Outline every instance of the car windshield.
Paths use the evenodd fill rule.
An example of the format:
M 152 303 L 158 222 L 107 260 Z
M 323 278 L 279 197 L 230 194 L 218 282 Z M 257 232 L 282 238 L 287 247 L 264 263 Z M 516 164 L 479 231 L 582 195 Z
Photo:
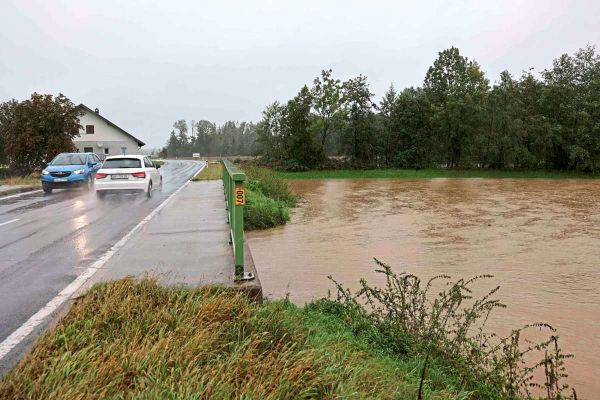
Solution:
M 118 158 L 116 159 L 109 159 L 104 162 L 102 166 L 103 169 L 116 168 L 141 168 L 141 161 L 136 158 Z
M 51 165 L 81 165 L 85 164 L 86 155 L 78 154 L 59 154 L 51 163 Z

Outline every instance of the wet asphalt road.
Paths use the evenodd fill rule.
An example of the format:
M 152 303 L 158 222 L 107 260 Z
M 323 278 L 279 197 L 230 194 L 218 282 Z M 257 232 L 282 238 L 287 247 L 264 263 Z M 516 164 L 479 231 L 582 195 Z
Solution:
M 154 191 L 152 199 L 148 199 L 142 194 L 110 194 L 101 200 L 97 199 L 94 192 L 86 192 L 82 190 L 55 190 L 51 196 L 35 193 L 4 200 L 0 199 L 0 343 L 9 335 L 75 279 L 82 271 L 105 252 L 171 194 L 192 177 L 201 166 L 201 162 L 183 161 L 168 161 L 160 170 L 163 180 L 162 192 Z M 0 370 L 4 369 L 5 363 L 0 360 Z

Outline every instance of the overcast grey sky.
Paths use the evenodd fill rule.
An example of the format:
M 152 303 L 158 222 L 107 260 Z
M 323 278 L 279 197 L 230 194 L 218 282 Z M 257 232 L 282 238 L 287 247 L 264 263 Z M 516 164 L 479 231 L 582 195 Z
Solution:
M 21 0 L 0 0 L 0 101 L 28 98 L 33 91 L 56 94 L 62 92 L 73 101 L 99 109 L 104 116 L 147 142 L 148 147 L 163 146 L 175 119 L 207 119 L 221 124 L 227 120 L 259 120 L 262 109 L 274 100 L 286 101 L 325 68 L 332 68 L 336 77 L 346 79 L 361 73 L 367 75 L 373 91 L 379 99 L 391 82 L 398 88 L 422 84 L 425 73 L 440 51 L 454 45 L 466 56 L 479 62 L 493 83 L 504 68 L 517 75 L 530 66 L 539 71 L 550 66 L 553 59 L 563 53 L 572 53 L 587 44 L 600 44 L 600 0 L 494 1 L 356 1 L 300 0 L 190 1 L 104 0 L 95 1 Z

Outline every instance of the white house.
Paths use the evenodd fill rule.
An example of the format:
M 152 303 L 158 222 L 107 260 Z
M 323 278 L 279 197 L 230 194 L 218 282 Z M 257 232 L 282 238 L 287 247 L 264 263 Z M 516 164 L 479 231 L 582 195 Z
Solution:
M 79 136 L 73 139 L 74 144 L 79 152 L 93 152 L 103 158 L 109 155 L 128 154 L 138 154 L 140 149 L 145 143 L 107 119 L 100 114 L 98 109 L 93 110 L 81 103 L 78 107 L 84 112 L 79 121 L 82 126 Z

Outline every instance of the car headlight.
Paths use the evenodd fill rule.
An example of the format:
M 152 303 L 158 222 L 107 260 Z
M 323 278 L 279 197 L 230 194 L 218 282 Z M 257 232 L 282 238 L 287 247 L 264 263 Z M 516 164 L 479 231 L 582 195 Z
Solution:
M 50 174 L 47 170 L 43 170 L 42 173 L 42 175 L 46 175 Z
M 84 169 L 81 169 L 73 171 L 73 175 L 74 174 L 76 175 L 85 173 L 85 170 Z

